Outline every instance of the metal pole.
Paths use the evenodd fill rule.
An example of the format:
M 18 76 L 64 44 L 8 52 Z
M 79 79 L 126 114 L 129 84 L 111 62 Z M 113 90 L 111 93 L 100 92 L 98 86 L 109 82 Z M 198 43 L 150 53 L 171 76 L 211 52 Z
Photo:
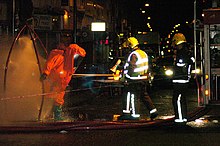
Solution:
M 76 43 L 77 43 L 77 0 L 74 0 L 74 8 L 73 6 L 74 10 L 73 13 L 74 13 L 73 17 L 74 15 L 73 20 L 73 42 Z
M 12 16 L 12 34 L 14 38 L 15 23 L 15 0 L 13 0 L 12 5 L 13 8 L 12 13 L 13 13 Z
M 197 42 L 196 38 L 197 40 L 196 33 L 196 20 L 197 22 L 196 15 L 196 0 L 194 2 L 194 50 L 195 64 L 195 70 L 197 66 L 196 65 L 196 61 L 197 55 L 196 57 L 196 52 L 197 48 L 196 50 L 197 46 Z
M 197 42 L 196 31 L 196 21 L 197 23 L 196 14 L 196 0 L 194 2 L 194 50 L 195 64 L 195 74 L 196 76 L 197 62 L 196 64 L 197 60 L 197 53 L 196 55 L 197 52 L 197 48 L 196 50 L 197 46 Z M 199 97 L 200 99 L 200 93 L 199 88 L 200 88 L 198 85 L 197 95 L 198 103 L 198 107 L 200 105 L 199 100 L 200 102 Z

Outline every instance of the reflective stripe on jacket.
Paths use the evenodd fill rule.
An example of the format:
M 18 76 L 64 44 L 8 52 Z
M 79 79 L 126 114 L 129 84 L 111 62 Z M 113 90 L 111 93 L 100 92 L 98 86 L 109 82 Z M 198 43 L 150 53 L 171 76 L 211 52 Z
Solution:
M 181 49 L 177 51 L 176 60 L 174 67 L 174 72 L 173 81 L 171 82 L 176 83 L 188 83 L 190 81 L 191 75 L 191 68 L 193 63 L 195 59 L 193 58 L 191 54 L 188 50 L 189 50 L 185 44 L 184 47 Z
M 125 77 L 133 80 L 138 79 L 146 79 L 147 77 L 146 75 L 148 71 L 148 55 L 143 51 L 139 49 L 138 49 L 134 51 L 129 55 L 124 67 L 124 73 Z

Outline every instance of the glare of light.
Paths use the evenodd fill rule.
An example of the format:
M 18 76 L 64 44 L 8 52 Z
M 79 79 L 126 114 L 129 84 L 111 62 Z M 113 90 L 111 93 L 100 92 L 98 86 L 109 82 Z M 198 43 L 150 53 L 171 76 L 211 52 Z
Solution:
M 150 6 L 147 2 L 145 5 L 146 7 Z
M 203 119 L 196 119 L 195 122 L 199 124 L 199 123 L 203 123 Z
M 202 71 L 200 69 L 196 69 L 191 71 L 193 72 L 191 73 L 195 73 L 198 74 Z
M 58 20 L 55 18 L 52 19 L 53 23 L 54 22 Z
M 152 18 L 150 17 L 146 18 L 149 20 Z
M 64 20 L 68 19 L 68 11 L 64 10 L 64 18 L 63 16 Z
M 160 116 L 160 119 L 165 119 L 163 120 L 167 119 L 170 119 L 176 117 L 173 115 L 169 116 Z
M 209 79 L 209 75 L 206 74 L 205 77 L 206 81 L 207 80 Z
M 150 29 L 151 33 L 153 30 L 154 29 Z
M 209 95 L 209 91 L 207 90 L 205 90 L 205 95 L 208 96 Z
M 202 13 L 202 17 L 204 17 L 204 13 Z
M 79 56 L 80 55 L 76 54 L 74 55 L 74 59 L 77 59 Z
M 154 78 L 154 76 L 151 76 L 150 79 L 153 80 Z
M 173 71 L 170 69 L 169 69 L 165 71 L 165 74 L 168 76 L 172 76 L 173 75 Z
M 120 33 L 120 36 L 123 37 L 125 35 L 122 33 Z
M 143 9 L 142 11 L 143 15 L 145 12 Z
M 93 4 L 91 3 L 86 3 L 87 6 L 93 6 Z

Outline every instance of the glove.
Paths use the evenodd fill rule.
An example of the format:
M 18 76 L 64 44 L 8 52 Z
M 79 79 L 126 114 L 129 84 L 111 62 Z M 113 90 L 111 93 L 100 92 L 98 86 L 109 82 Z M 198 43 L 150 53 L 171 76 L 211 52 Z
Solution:
M 40 80 L 41 81 L 42 81 L 46 79 L 47 78 L 47 74 L 43 73 L 42 75 L 41 73 Z

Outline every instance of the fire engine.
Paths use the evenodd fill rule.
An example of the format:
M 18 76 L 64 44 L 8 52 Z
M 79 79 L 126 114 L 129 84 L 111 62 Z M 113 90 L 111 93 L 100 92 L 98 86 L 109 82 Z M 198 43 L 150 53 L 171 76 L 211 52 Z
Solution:
M 200 106 L 213 105 L 220 105 L 220 8 L 215 8 L 204 9 L 203 12 L 204 16 L 203 21 L 203 25 L 202 29 L 198 29 L 196 30 L 197 34 L 196 37 L 199 38 L 199 47 L 195 48 L 195 52 L 200 52 L 199 54 L 194 53 L 196 54 L 194 55 L 201 59 L 201 64 L 200 66 L 202 75 L 199 81 L 200 81 L 200 86 L 198 94 L 198 105 Z

